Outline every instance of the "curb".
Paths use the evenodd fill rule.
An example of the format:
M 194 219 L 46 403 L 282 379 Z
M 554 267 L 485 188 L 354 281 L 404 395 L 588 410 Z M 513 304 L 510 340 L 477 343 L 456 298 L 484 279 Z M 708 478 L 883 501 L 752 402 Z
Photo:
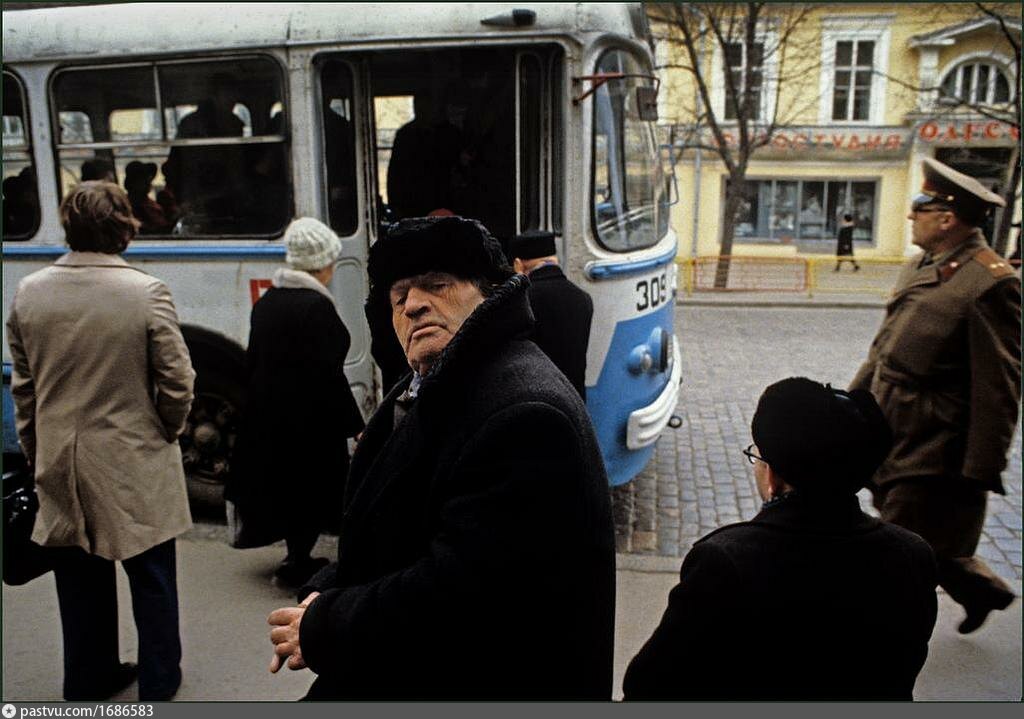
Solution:
M 768 308 L 793 308 L 840 309 L 884 309 L 887 303 L 883 300 L 873 301 L 847 301 L 825 300 L 819 301 L 811 299 L 805 300 L 720 300 L 687 298 L 677 300 L 676 306 L 717 307 L 727 307 L 732 308 L 745 307 Z
M 649 573 L 666 573 L 677 575 L 683 560 L 679 557 L 673 557 L 654 555 L 645 555 L 616 553 L 616 570 Z

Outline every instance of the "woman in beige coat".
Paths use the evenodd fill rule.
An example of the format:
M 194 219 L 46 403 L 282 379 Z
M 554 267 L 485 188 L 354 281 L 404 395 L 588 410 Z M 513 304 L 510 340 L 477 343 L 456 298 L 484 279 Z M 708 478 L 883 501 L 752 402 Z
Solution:
M 40 506 L 32 538 L 42 545 L 61 548 L 55 572 L 64 639 L 64 699 L 104 699 L 126 687 L 135 676 L 135 666 L 119 662 L 114 561 L 121 561 L 129 579 L 139 643 L 139 699 L 170 699 L 181 682 L 174 538 L 191 526 L 178 437 L 184 427 L 193 396 L 194 374 L 167 285 L 128 264 L 120 256 L 138 229 L 125 191 L 113 183 L 89 180 L 72 189 L 61 205 L 61 219 L 71 251 L 52 265 L 25 278 L 19 285 L 6 323 L 13 364 L 11 386 L 21 447 L 34 470 Z

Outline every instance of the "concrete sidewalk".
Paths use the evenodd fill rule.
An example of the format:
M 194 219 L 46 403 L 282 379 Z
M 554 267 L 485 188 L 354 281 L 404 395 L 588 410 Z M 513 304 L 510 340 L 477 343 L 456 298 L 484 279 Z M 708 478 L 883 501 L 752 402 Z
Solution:
M 963 617 L 963 610 L 940 589 L 937 621 L 929 647 L 929 656 L 918 678 L 914 694 L 916 700 L 988 700 L 1019 701 L 1022 697 L 1022 620 L 1021 601 L 1017 599 L 1006 612 L 993 612 L 981 630 L 967 636 L 958 634 L 955 629 Z M 618 555 L 615 668 L 615 699 L 621 699 L 621 685 L 626 666 L 657 625 L 666 606 L 668 592 L 676 584 L 681 560 L 673 558 L 635 555 Z M 1010 581 L 1017 595 L 1021 594 L 1021 580 Z M 879 651 L 886 650 L 879 637 Z
M 285 671 L 273 676 L 267 670 L 271 654 L 266 617 L 272 609 L 293 603 L 291 593 L 272 584 L 271 575 L 284 553 L 283 545 L 253 550 L 233 550 L 223 542 L 224 527 L 200 524 L 177 543 L 185 677 L 177 701 L 268 700 L 293 700 L 301 697 L 313 678 L 308 672 Z M 944 594 L 940 594 L 939 615 L 928 661 L 918 681 L 916 696 L 921 699 L 1017 700 L 1021 699 L 1021 604 L 1018 600 L 1008 611 L 994 613 L 982 630 L 965 638 L 954 632 L 962 613 Z M 51 700 L 61 697 L 61 633 L 52 574 L 20 587 L 3 587 L 3 699 L 12 701 Z M 677 580 L 679 558 L 618 555 L 614 697 L 621 698 L 621 679 L 629 661 L 659 622 L 669 590 Z M 119 570 L 119 582 L 122 660 L 132 659 L 137 653 L 126 578 Z M 335 542 L 323 538 L 316 552 L 331 557 Z M 116 698 L 133 701 L 137 690 L 133 685 Z M 1020 594 L 1021 582 L 1015 581 L 1015 590 Z

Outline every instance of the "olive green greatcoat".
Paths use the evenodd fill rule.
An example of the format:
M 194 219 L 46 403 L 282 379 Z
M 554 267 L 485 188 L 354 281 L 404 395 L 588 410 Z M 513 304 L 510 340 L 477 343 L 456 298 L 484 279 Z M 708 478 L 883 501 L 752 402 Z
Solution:
M 936 263 L 920 268 L 922 254 L 911 259 L 902 269 L 880 329 L 873 342 L 868 357 L 850 386 L 872 391 L 893 428 L 894 448 L 873 479 L 878 487 L 907 478 L 933 476 L 962 477 L 982 488 L 1005 494 L 1000 477 L 1018 418 L 1021 371 L 1021 282 L 1010 266 L 989 248 L 979 230 L 959 247 Z
M 191 523 L 178 437 L 185 425 L 193 396 L 194 373 L 167 285 L 114 255 L 71 251 L 49 266 L 21 280 L 8 315 L 7 333 L 13 364 L 11 387 L 19 437 L 25 455 L 33 459 L 39 504 L 32 540 L 46 546 L 76 546 L 111 561 L 130 558 L 186 531 Z

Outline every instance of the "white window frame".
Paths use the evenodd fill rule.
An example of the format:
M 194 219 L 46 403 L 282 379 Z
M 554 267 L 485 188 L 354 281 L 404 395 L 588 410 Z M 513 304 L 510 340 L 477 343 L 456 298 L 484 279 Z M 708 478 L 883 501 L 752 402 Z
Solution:
M 761 68 L 762 80 L 760 98 L 759 119 L 751 120 L 752 124 L 767 124 L 774 117 L 779 54 L 784 48 L 778 48 L 778 33 L 773 26 L 763 28 L 759 28 L 755 37 L 755 42 L 761 43 L 764 49 Z M 725 81 L 726 73 L 724 52 L 720 43 L 716 42 L 711 63 L 712 67 L 711 100 L 714 112 L 721 126 L 732 126 L 736 124 L 736 119 L 725 119 L 726 97 Z M 746 52 L 745 37 L 741 37 L 735 40 L 744 46 L 744 57 Z
M 822 43 L 820 85 L 819 124 L 847 126 L 885 124 L 886 95 L 890 40 L 890 28 L 896 15 L 879 15 L 875 16 L 853 16 L 825 17 L 822 22 Z M 871 41 L 875 43 L 869 106 L 869 117 L 865 120 L 833 120 L 832 115 L 834 80 L 836 68 L 836 45 L 842 41 Z
M 1008 70 L 1012 63 L 1011 58 L 1002 54 L 989 51 L 975 51 L 957 57 L 950 61 L 938 74 L 939 80 L 936 84 L 936 88 L 941 88 L 951 73 L 956 73 L 956 96 L 959 97 L 961 86 L 961 68 L 966 65 L 987 65 L 996 69 L 1001 72 L 1007 81 L 1010 96 L 1006 102 L 994 103 L 986 102 L 976 103 L 969 99 L 965 101 L 967 104 L 982 105 L 993 107 L 1003 107 L 1014 102 L 1015 89 L 1012 79 L 1012 75 Z M 988 84 L 987 95 L 994 93 L 995 79 L 994 74 L 990 74 Z M 954 104 L 954 99 L 945 97 L 937 93 L 937 103 L 942 104 Z

